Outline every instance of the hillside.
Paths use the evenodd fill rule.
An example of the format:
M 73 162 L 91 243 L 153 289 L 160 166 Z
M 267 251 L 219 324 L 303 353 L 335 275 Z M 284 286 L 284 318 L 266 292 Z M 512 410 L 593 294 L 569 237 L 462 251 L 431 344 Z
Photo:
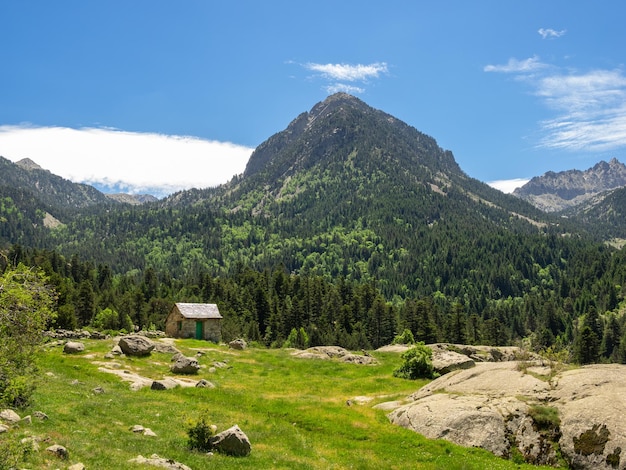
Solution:
M 433 138 L 347 94 L 336 94 L 296 117 L 286 128 L 258 146 L 243 175 L 218 188 L 178 192 L 164 200 L 138 206 L 96 204 L 80 210 L 56 229 L 37 226 L 33 244 L 11 248 L 6 259 L 44 265 L 61 291 L 58 326 L 89 325 L 106 308 L 140 326 L 160 326 L 174 301 L 217 302 L 225 316 L 227 337 L 245 336 L 269 345 L 281 345 L 293 329 L 304 328 L 316 344 L 338 344 L 349 348 L 377 347 L 390 341 L 396 333 L 408 327 L 419 340 L 503 344 L 525 340 L 537 349 L 549 346 L 568 349 L 582 361 L 626 359 L 626 349 L 619 349 L 623 317 L 618 311 L 626 283 L 625 254 L 597 243 L 574 220 L 556 218 L 511 195 L 507 195 L 465 175 L 450 152 L 439 147 Z M 590 325 L 597 347 L 590 353 L 575 349 L 579 328 L 591 308 L 600 315 Z M 19 236 L 11 242 L 25 243 Z

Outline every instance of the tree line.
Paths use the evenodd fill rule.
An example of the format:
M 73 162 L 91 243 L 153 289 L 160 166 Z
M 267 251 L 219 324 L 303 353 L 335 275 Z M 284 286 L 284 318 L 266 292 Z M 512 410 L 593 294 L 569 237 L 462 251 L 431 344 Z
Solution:
M 227 276 L 215 276 L 208 270 L 195 270 L 180 278 L 150 267 L 143 270 L 135 269 L 123 274 L 114 272 L 106 265 L 81 260 L 75 255 L 68 259 L 54 250 L 28 249 L 14 244 L 2 262 L 4 270 L 23 264 L 41 268 L 56 293 L 56 315 L 49 326 L 55 328 L 95 327 L 116 330 L 163 328 L 165 318 L 176 301 L 217 303 L 223 317 L 223 335 L 225 340 L 243 337 L 269 347 L 281 347 L 293 331 L 304 330 L 308 345 L 338 345 L 352 350 L 377 348 L 391 342 L 395 336 L 406 329 L 411 331 L 416 341 L 497 345 L 520 344 L 535 350 L 565 351 L 572 360 L 582 363 L 603 361 L 626 362 L 626 335 L 622 303 L 626 261 L 624 253 L 597 248 L 581 252 L 580 259 L 571 259 L 567 270 L 560 270 L 550 264 L 536 273 L 542 282 L 528 290 L 518 292 L 507 286 L 507 274 L 494 271 L 486 289 L 510 289 L 509 295 L 492 298 L 479 291 L 461 296 L 437 290 L 427 295 L 387 298 L 382 287 L 385 283 L 372 279 L 358 281 L 340 276 L 330 280 L 322 275 L 293 273 L 283 265 L 273 269 L 255 270 L 241 263 Z

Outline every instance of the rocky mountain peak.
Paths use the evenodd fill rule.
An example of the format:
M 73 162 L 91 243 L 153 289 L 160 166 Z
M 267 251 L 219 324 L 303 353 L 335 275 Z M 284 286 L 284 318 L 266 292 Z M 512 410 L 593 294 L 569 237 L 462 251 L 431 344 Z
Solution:
M 37 170 L 46 171 L 39 165 L 35 162 L 29 158 L 24 158 L 15 163 L 17 164 L 16 165 L 23 169 L 28 171 Z
M 584 171 L 578 170 L 569 170 L 561 172 L 550 171 L 541 176 L 532 178 L 529 182 L 514 191 L 514 195 L 531 203 L 537 207 L 547 212 L 557 212 L 577 206 L 597 196 L 602 193 L 626 186 L 626 166 L 614 157 L 609 162 L 601 161 L 592 167 Z

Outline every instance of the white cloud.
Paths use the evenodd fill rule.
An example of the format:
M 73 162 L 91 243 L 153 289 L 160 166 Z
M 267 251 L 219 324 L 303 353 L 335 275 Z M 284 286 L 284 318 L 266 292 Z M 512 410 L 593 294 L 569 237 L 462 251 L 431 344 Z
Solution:
M 552 119 L 546 120 L 541 123 L 544 135 L 540 142 L 540 147 L 593 151 L 609 151 L 626 145 L 626 78 L 621 71 L 597 70 L 582 74 L 556 75 L 543 77 L 536 82 L 537 95 L 545 100 L 546 105 L 556 110 L 560 114 Z
M 149 192 L 160 197 L 183 189 L 212 187 L 228 181 L 233 175 L 242 173 L 253 149 L 225 142 L 210 141 L 188 136 L 165 135 L 152 133 L 139 133 L 99 128 L 87 128 L 75 129 L 60 127 L 0 126 L 0 155 L 12 161 L 29 158 L 47 170 L 72 181 L 111 187 L 125 188 L 127 192 L 136 193 Z
M 564 71 L 544 63 L 537 56 L 524 60 L 510 59 L 506 65 L 488 65 L 483 68 L 485 72 L 513 73 L 533 88 L 533 94 L 541 99 L 546 106 L 555 111 L 555 117 L 540 122 L 542 135 L 538 142 L 537 147 L 582 151 L 609 151 L 626 146 L 626 77 L 621 70 L 594 70 L 582 73 L 574 71 Z M 549 36 L 550 29 L 543 32 Z M 555 32 L 562 35 L 565 31 Z
M 388 69 L 386 63 L 381 62 L 367 65 L 359 64 L 354 65 L 350 64 L 326 64 L 308 63 L 303 66 L 307 69 L 319 73 L 326 78 L 333 80 L 347 81 L 351 82 L 360 81 L 365 81 L 371 78 L 378 78 L 380 74 L 387 73 Z
M 343 92 L 351 94 L 361 94 L 365 92 L 365 88 L 345 84 L 341 83 L 336 83 L 326 86 L 327 93 L 332 94 L 340 92 Z
M 505 193 L 512 193 L 515 189 L 520 187 L 527 183 L 530 179 L 516 178 L 517 179 L 502 180 L 498 180 L 487 182 L 488 185 Z
M 340 92 L 344 92 L 352 94 L 361 94 L 365 92 L 364 84 L 368 83 L 373 79 L 378 79 L 384 74 L 388 74 L 388 66 L 384 61 L 370 64 L 348 64 L 344 63 L 338 64 L 325 64 L 313 63 L 299 64 L 304 68 L 315 73 L 314 78 L 321 78 L 329 83 L 323 87 L 329 94 Z
M 552 39 L 561 37 L 566 34 L 566 30 L 562 30 L 558 31 L 550 28 L 539 28 L 538 32 L 542 37 L 544 39 Z
M 536 71 L 547 67 L 547 64 L 542 63 L 537 56 L 523 60 L 519 60 L 511 57 L 506 65 L 488 65 L 483 68 L 485 72 L 514 73 L 527 73 Z

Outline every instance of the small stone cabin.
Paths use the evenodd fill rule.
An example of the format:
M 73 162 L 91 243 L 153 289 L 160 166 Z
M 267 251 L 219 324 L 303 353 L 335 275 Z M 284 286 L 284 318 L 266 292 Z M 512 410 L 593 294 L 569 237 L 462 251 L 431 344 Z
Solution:
M 202 339 L 216 343 L 221 341 L 221 323 L 222 317 L 216 304 L 188 303 L 176 303 L 167 317 L 165 327 L 165 332 L 168 337 Z

